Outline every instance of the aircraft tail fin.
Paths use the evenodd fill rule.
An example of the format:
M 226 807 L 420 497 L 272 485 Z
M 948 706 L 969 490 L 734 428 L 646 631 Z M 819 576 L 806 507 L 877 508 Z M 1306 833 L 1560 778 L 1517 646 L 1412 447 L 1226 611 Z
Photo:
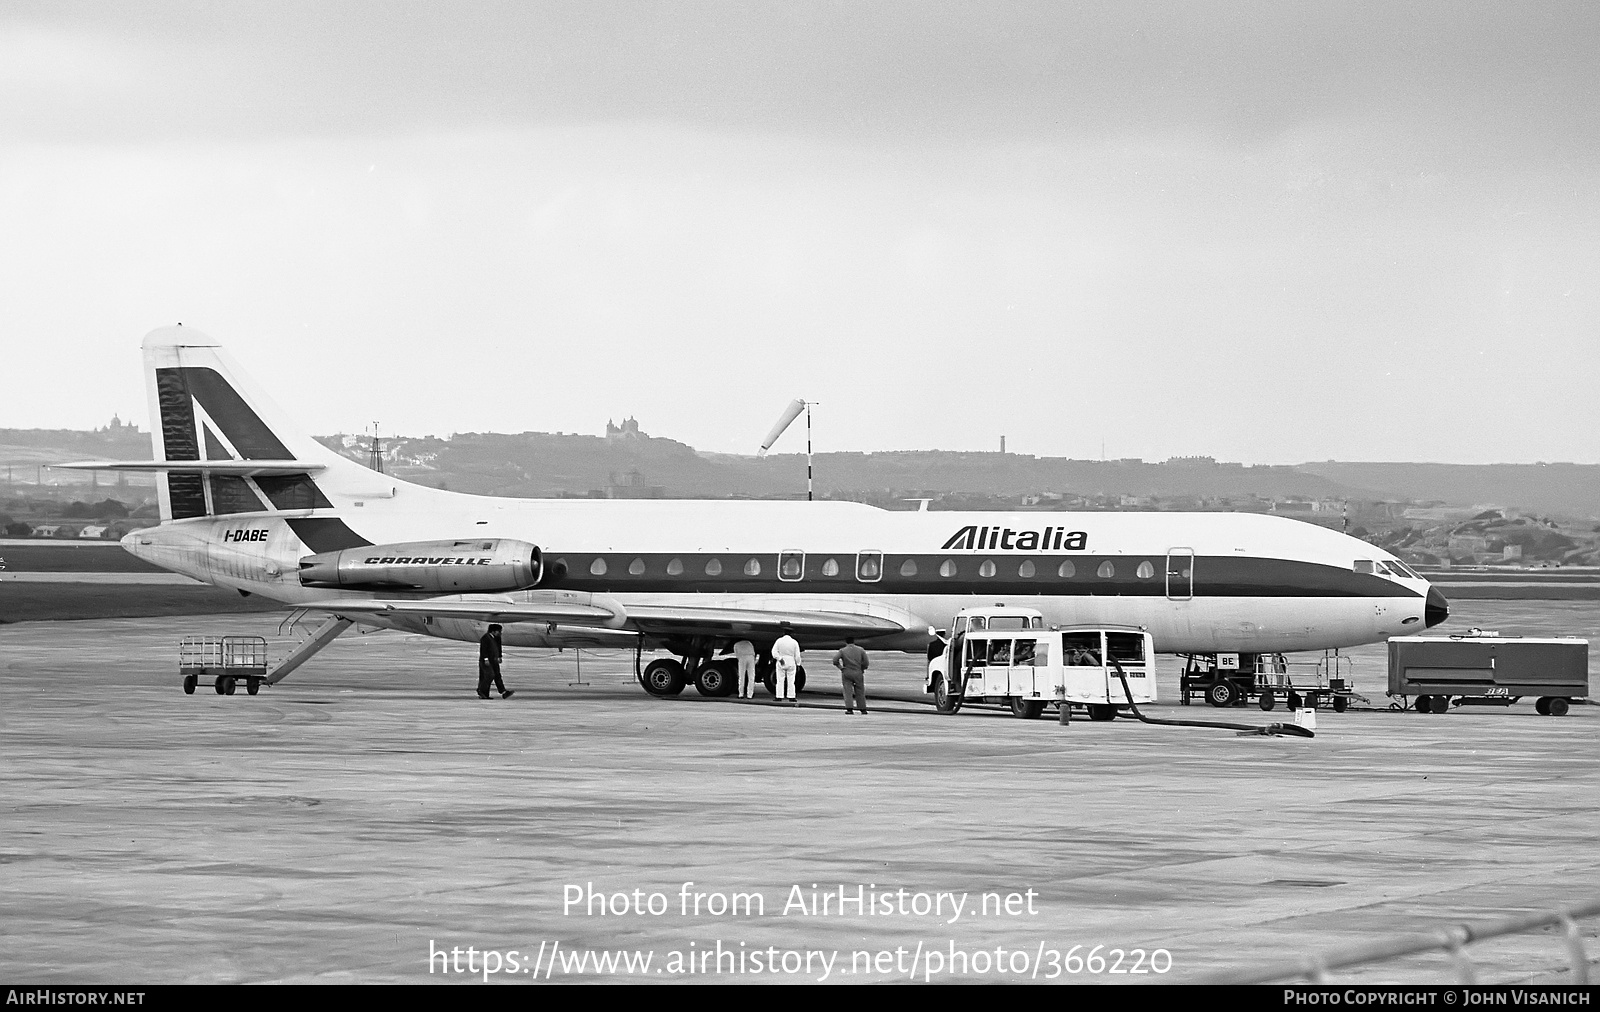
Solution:
M 323 446 L 291 424 L 273 401 L 258 390 L 215 340 L 182 324 L 153 331 L 142 342 L 156 467 L 161 520 L 273 510 L 292 511 L 334 507 L 329 495 L 352 489 L 372 490 L 386 479 Z M 172 465 L 194 460 L 193 472 Z

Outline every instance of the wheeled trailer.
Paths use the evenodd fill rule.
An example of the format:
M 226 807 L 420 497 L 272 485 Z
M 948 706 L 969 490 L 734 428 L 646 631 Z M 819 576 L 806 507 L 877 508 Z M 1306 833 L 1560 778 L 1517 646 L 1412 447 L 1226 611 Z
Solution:
M 1560 716 L 1566 714 L 1571 700 L 1588 697 L 1588 640 L 1570 637 L 1505 637 L 1476 630 L 1457 635 L 1392 637 L 1388 642 L 1388 696 L 1398 699 L 1398 707 L 1422 713 L 1446 713 L 1452 705 L 1512 705 L 1525 696 L 1538 696 L 1534 709 L 1541 715 Z
M 1355 691 L 1349 658 L 1334 650 L 1313 661 L 1290 660 L 1282 653 L 1199 654 L 1185 655 L 1185 667 L 1180 676 L 1180 703 L 1189 706 L 1194 698 L 1200 698 L 1215 707 L 1223 708 L 1255 702 L 1264 711 L 1272 711 L 1280 700 L 1291 709 L 1329 707 L 1338 712 L 1344 712 L 1352 702 L 1369 702 L 1366 698 Z
M 187 637 L 180 641 L 179 663 L 183 692 L 193 694 L 201 679 L 210 679 L 218 695 L 234 695 L 238 683 L 243 682 L 249 695 L 256 695 L 267 673 L 267 641 L 261 636 L 223 636 L 219 637 Z

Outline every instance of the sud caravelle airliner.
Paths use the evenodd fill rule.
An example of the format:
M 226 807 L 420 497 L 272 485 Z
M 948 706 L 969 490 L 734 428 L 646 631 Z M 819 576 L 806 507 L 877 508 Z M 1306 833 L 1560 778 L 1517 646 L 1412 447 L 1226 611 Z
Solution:
M 982 604 L 1036 608 L 1049 623 L 1144 626 L 1159 652 L 1191 654 L 1294 652 L 1360 645 L 1436 625 L 1449 615 L 1444 596 L 1394 556 L 1348 535 L 1283 517 L 1247 513 L 891 511 L 851 502 L 525 499 L 479 496 L 421 486 L 370 470 L 297 431 L 212 339 L 177 325 L 150 333 L 142 344 L 152 424 L 153 461 L 74 463 L 81 469 L 157 472 L 161 523 L 123 538 L 127 551 L 173 572 L 328 616 L 265 680 L 280 679 L 353 623 L 466 641 L 477 641 L 490 623 L 503 625 L 505 645 L 527 647 L 619 647 L 634 650 L 641 686 L 657 695 L 675 694 L 691 683 L 708 696 L 733 692 L 733 662 L 718 656 L 746 638 L 766 657 L 772 641 L 787 631 L 807 650 L 832 649 L 850 635 L 868 649 L 920 653 L 961 608 Z M 639 671 L 643 652 L 669 652 Z

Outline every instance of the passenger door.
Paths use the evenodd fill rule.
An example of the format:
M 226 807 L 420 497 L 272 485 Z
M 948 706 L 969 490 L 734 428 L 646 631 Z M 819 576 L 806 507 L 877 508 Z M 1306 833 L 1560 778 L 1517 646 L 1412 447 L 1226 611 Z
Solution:
M 1040 645 L 1037 640 L 1018 638 L 1013 645 L 1009 676 L 1008 695 L 1030 697 L 1037 695 L 1035 664 L 1039 663 L 1037 657 L 1037 651 Z
M 1194 587 L 1193 580 L 1194 552 L 1193 548 L 1175 547 L 1168 550 L 1166 566 L 1166 595 L 1169 600 L 1190 600 L 1193 596 Z

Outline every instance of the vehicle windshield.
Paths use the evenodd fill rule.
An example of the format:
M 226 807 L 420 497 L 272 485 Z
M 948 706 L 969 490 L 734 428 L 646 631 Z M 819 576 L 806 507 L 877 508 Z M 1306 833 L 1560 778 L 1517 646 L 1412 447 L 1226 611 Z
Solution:
M 993 630 L 1027 630 L 1030 626 L 1028 617 L 1020 615 L 990 616 L 988 627 Z

